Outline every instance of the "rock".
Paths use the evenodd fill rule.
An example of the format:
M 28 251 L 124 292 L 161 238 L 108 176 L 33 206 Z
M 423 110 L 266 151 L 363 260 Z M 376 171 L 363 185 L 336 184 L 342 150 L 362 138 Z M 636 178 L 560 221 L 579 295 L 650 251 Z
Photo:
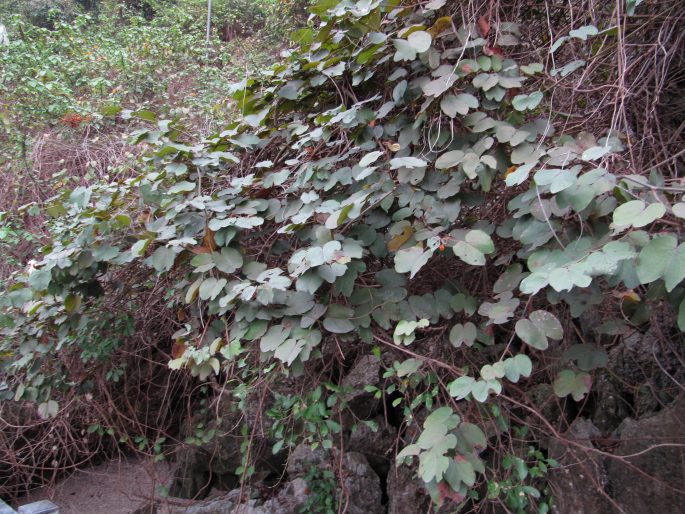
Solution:
M 347 391 L 342 397 L 347 404 L 346 415 L 347 420 L 343 424 L 349 430 L 356 420 L 364 420 L 373 419 L 379 411 L 381 405 L 381 401 L 375 398 L 373 394 L 365 391 L 365 386 L 378 384 L 380 375 L 381 361 L 372 355 L 366 355 L 357 360 L 350 372 L 343 378 L 342 385 Z
M 242 463 L 241 444 L 244 439 L 240 429 L 245 422 L 258 423 L 259 419 L 239 411 L 229 400 L 221 402 L 218 408 L 218 419 L 213 419 L 217 414 L 217 407 L 208 409 L 210 420 L 205 420 L 195 417 L 184 430 L 184 436 L 195 436 L 195 427 L 201 422 L 206 426 L 205 431 L 211 429 L 215 431 L 214 437 L 200 446 L 180 445 L 176 454 L 177 465 L 169 495 L 182 498 L 201 499 L 206 497 L 213 485 L 226 492 L 239 486 L 239 478 L 234 472 Z M 271 449 L 274 443 L 263 436 L 263 429 L 258 428 L 252 433 L 253 439 L 251 449 L 251 463 L 255 469 L 254 477 L 263 479 L 270 475 L 280 476 L 284 468 L 286 456 L 284 452 L 273 456 Z M 251 430 L 253 425 L 248 424 Z
M 607 436 L 611 434 L 620 425 L 621 421 L 628 415 L 627 408 L 627 403 L 618 392 L 608 373 L 601 373 L 596 383 L 593 387 L 595 394 L 595 405 L 593 409 L 592 420 L 602 433 Z
M 381 514 L 384 510 L 382 503 L 382 493 L 379 478 L 373 470 L 364 455 L 356 452 L 347 452 L 343 458 L 343 489 L 340 502 L 347 507 L 344 511 L 350 514 Z
M 158 514 L 159 510 L 157 505 L 154 501 L 146 502 L 130 514 Z
M 377 416 L 374 421 L 377 426 L 377 430 L 375 431 L 365 423 L 358 423 L 355 430 L 353 430 L 345 447 L 346 450 L 363 454 L 367 459 L 369 463 L 379 477 L 386 477 L 392 464 L 392 454 L 394 454 L 394 444 L 397 434 L 397 430 L 392 426 L 386 423 L 382 416 Z
M 299 514 L 302 507 L 306 502 L 309 497 L 309 490 L 307 482 L 301 478 L 297 478 L 290 482 L 280 491 L 276 497 L 264 503 L 260 510 L 265 514 Z
M 621 442 L 615 452 L 615 456 L 625 456 L 626 463 L 620 459 L 610 459 L 608 463 L 608 474 L 615 499 L 628 513 L 653 514 L 682 512 L 685 499 L 682 492 L 685 481 L 685 472 L 683 466 L 685 459 L 685 449 L 681 447 L 668 446 L 649 449 L 660 444 L 685 445 L 685 433 L 683 429 L 685 422 L 685 396 L 681 396 L 675 403 L 652 416 L 641 420 L 626 419 L 619 429 Z
M 342 458 L 342 466 L 340 466 L 334 453 L 340 454 L 337 449 L 327 452 L 320 448 L 312 451 L 307 444 L 301 444 L 292 453 L 288 461 L 287 469 L 289 477 L 304 478 L 314 466 L 320 472 L 327 470 L 334 472 L 339 483 L 342 468 L 342 487 L 338 487 L 337 494 L 339 501 L 346 505 L 346 513 L 351 514 L 374 514 L 383 512 L 381 484 L 379 478 L 363 454 L 356 452 L 346 452 Z
M 403 465 L 397 466 L 393 464 L 387 476 L 388 514 L 413 514 L 427 512 L 430 502 L 430 498 L 418 479 L 415 476 L 415 471 L 411 467 Z
M 302 443 L 295 448 L 289 456 L 286 468 L 289 478 L 300 478 L 306 476 L 312 467 L 322 469 L 330 467 L 326 451 L 320 447 L 312 451 L 310 444 Z
M 555 424 L 560 420 L 561 416 L 560 399 L 555 395 L 552 384 L 540 383 L 532 387 L 527 393 L 530 399 L 539 411 L 550 423 Z M 539 422 L 539 419 L 534 419 L 533 422 Z
M 661 410 L 662 406 L 674 400 L 681 393 L 681 384 L 685 383 L 685 368 L 682 364 L 685 359 L 685 347 L 682 343 L 682 336 L 675 328 L 673 333 L 665 332 L 667 327 L 676 327 L 675 313 L 668 309 L 664 308 L 656 310 L 645 333 L 634 331 L 622 338 L 620 343 L 610 350 L 604 379 L 613 383 L 613 388 L 625 402 L 632 402 L 631 410 L 639 419 Z M 623 413 L 619 412 L 615 418 L 619 423 Z
M 574 444 L 558 439 L 551 439 L 550 444 L 550 456 L 559 462 L 560 468 L 551 470 L 549 476 L 550 484 L 555 500 L 553 510 L 554 514 L 571 514 L 610 513 L 614 512 L 605 491 L 607 480 L 603 458 L 593 451 L 595 445 L 590 441 L 601 437 L 601 431 L 589 420 L 580 418 L 572 423 L 565 438 L 579 444 Z

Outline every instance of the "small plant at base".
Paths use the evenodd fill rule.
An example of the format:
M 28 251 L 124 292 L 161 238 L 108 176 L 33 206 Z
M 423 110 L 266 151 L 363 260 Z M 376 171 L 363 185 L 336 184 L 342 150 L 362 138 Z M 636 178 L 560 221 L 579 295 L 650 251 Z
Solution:
M 337 487 L 335 474 L 329 469 L 320 469 L 316 466 L 312 466 L 304 478 L 307 484 L 308 490 L 307 500 L 299 510 L 299 514 L 334 514 L 338 512 Z

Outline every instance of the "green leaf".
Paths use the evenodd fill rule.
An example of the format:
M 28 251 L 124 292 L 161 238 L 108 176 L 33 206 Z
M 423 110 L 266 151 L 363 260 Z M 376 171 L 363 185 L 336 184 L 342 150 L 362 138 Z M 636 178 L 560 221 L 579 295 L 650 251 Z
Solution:
M 479 105 L 478 99 L 473 95 L 466 93 L 455 95 L 445 95 L 441 101 L 441 109 L 449 118 L 455 118 L 457 114 L 464 116 L 469 113 L 469 109 L 476 109 Z
M 633 200 L 625 203 L 616 208 L 613 214 L 613 227 L 616 232 L 620 232 L 632 226 L 638 228 L 648 225 L 660 218 L 666 213 L 666 208 L 663 204 L 658 202 L 647 205 L 642 200 Z
M 199 297 L 203 300 L 212 300 L 218 296 L 222 291 L 224 287 L 227 283 L 227 279 L 218 279 L 211 277 L 204 279 L 202 283 L 199 288 Z
M 473 398 L 480 403 L 484 403 L 487 399 L 489 394 L 490 388 L 488 381 L 484 380 L 479 380 L 473 384 L 471 391 Z
M 556 395 L 562 398 L 572 394 L 574 401 L 579 401 L 583 399 L 586 394 L 590 391 L 592 383 L 592 379 L 590 375 L 584 372 L 576 373 L 571 370 L 562 370 L 557 376 L 553 384 L 553 389 Z
M 529 174 L 532 169 L 536 166 L 537 162 L 530 162 L 532 163 L 523 164 L 514 171 L 506 175 L 505 182 L 507 186 L 511 186 L 520 185 L 528 179 Z
M 675 204 L 674 204 L 672 208 L 672 211 L 674 215 L 682 219 L 685 219 L 685 202 L 679 202 Z
M 449 169 L 455 167 L 463 161 L 465 154 L 462 150 L 455 150 L 454 151 L 450 151 L 443 154 L 435 160 L 435 167 L 440 170 Z
M 139 119 L 146 121 L 155 122 L 157 121 L 157 117 L 155 113 L 151 111 L 147 110 L 138 110 L 140 111 L 131 112 L 130 115 Z
M 38 269 L 33 271 L 29 277 L 29 283 L 32 288 L 37 291 L 42 291 L 48 288 L 51 281 L 52 277 L 51 271 L 47 269 Z
M 424 251 L 421 247 L 415 246 L 405 249 L 399 250 L 395 255 L 394 261 L 395 265 L 395 270 L 399 273 L 405 273 L 410 272 L 410 278 L 413 278 L 418 272 L 428 261 L 433 254 L 432 250 Z
M 273 325 L 264 335 L 260 341 L 260 348 L 262 352 L 275 351 L 288 337 L 291 331 L 291 327 L 285 327 L 281 325 Z
M 521 376 L 529 377 L 532 372 L 532 363 L 529 357 L 523 354 L 519 354 L 514 357 L 504 361 L 505 369 L 505 375 L 511 382 L 516 383 L 518 382 Z
M 149 257 L 148 262 L 153 266 L 155 270 L 161 273 L 170 270 L 175 262 L 176 254 L 172 249 L 162 246 L 155 250 L 155 252 Z
M 468 264 L 472 265 L 481 266 L 485 264 L 485 255 L 494 252 L 494 245 L 489 235 L 482 231 L 478 230 L 471 230 L 466 235 L 464 241 L 458 241 L 453 247 L 453 251 L 455 255 Z
M 464 344 L 470 347 L 474 344 L 477 334 L 477 328 L 472 322 L 468 322 L 464 324 L 456 324 L 451 330 L 449 336 L 449 340 L 454 347 L 458 347 Z
M 584 371 L 589 371 L 606 366 L 608 355 L 604 350 L 592 344 L 579 344 L 571 346 L 564 354 L 562 358 L 566 361 L 575 360 L 578 368 Z
M 512 101 L 512 105 L 516 110 L 521 111 L 532 110 L 536 108 L 543 99 L 543 92 L 537 91 L 528 95 L 516 95 Z
M 169 188 L 168 193 L 171 194 L 176 194 L 180 193 L 191 192 L 197 189 L 197 184 L 191 182 L 185 181 L 181 181 Z
M 410 34 L 407 39 L 409 44 L 414 50 L 417 53 L 421 53 L 425 52 L 430 48 L 432 41 L 432 37 L 428 32 L 424 31 L 415 31 Z
M 217 269 L 225 273 L 233 273 L 242 267 L 243 263 L 243 258 L 239 251 L 232 248 L 226 247 L 221 249 L 221 251 L 212 253 L 212 259 Z
M 463 399 L 471 393 L 476 381 L 473 377 L 467 376 L 463 376 L 458 378 L 449 384 L 449 394 L 457 400 Z
M 636 270 L 637 276 L 641 284 L 645 284 L 653 282 L 663 277 L 668 266 L 677 247 L 677 242 L 676 237 L 669 235 L 655 237 L 643 248 L 638 256 Z
M 589 36 L 594 36 L 599 33 L 598 29 L 593 25 L 587 25 L 577 29 L 571 30 L 569 33 L 570 36 L 576 38 L 586 41 Z
M 517 321 L 515 327 L 515 331 L 519 338 L 531 346 L 539 350 L 544 350 L 548 348 L 548 339 L 559 340 L 563 337 L 563 330 L 557 318 L 547 311 L 539 310 L 532 312 L 528 320 L 524 319 Z
M 473 423 L 465 422 L 459 425 L 458 432 L 462 439 L 465 440 L 470 447 L 481 451 L 487 447 L 487 439 L 482 429 Z
M 57 402 L 53 400 L 49 400 L 49 401 L 38 404 L 38 414 L 41 419 L 48 419 L 57 416 L 59 410 L 59 406 Z
M 582 160 L 589 161 L 600 159 L 609 153 L 611 153 L 611 148 L 608 146 L 594 146 L 584 151 L 581 157 Z
M 397 376 L 401 378 L 402 377 L 414 374 L 424 363 L 419 359 L 412 358 L 404 361 L 397 367 Z
M 355 328 L 355 326 L 352 322 L 347 319 L 335 318 L 328 317 L 324 319 L 323 325 L 326 330 L 332 333 L 341 334 L 352 332 Z
M 69 313 L 77 311 L 81 307 L 82 299 L 80 295 L 70 294 L 65 297 L 64 301 L 65 309 Z
M 367 167 L 375 162 L 380 156 L 385 153 L 381 151 L 375 151 L 367 154 L 359 161 L 358 165 L 363 168 Z
M 472 464 L 463 457 L 461 455 L 457 455 L 453 461 L 456 468 L 457 474 L 461 482 L 465 483 L 469 487 L 474 486 L 476 478 L 475 471 Z
M 215 264 L 211 254 L 206 253 L 194 256 L 190 261 L 191 265 L 195 267 L 195 272 L 205 272 L 210 270 L 214 268 Z
M 410 156 L 405 157 L 399 157 L 391 159 L 390 162 L 391 169 L 406 168 L 418 168 L 427 166 L 427 162 L 421 159 Z

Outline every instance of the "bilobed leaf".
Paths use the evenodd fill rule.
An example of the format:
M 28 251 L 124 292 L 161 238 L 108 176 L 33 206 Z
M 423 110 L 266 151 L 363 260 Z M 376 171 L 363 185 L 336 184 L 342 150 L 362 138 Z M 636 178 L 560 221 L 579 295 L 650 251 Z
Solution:
M 326 330 L 332 333 L 341 334 L 348 333 L 356 329 L 353 323 L 347 319 L 328 317 L 324 319 L 323 325 Z
M 584 372 L 576 373 L 571 370 L 562 370 L 557 376 L 553 384 L 553 388 L 556 395 L 562 398 L 571 395 L 575 401 L 581 401 L 590 390 L 592 383 L 592 379 L 590 375 Z
M 640 228 L 650 224 L 664 216 L 666 212 L 666 208 L 662 203 L 658 202 L 647 205 L 642 200 L 632 200 L 621 205 L 615 209 L 613 216 L 613 228 L 618 232 L 630 227 Z
M 150 256 L 149 261 L 156 271 L 161 272 L 167 271 L 171 269 L 175 261 L 176 253 L 171 249 L 163 246 L 156 249 L 154 253 Z
M 465 155 L 464 151 L 458 150 L 453 150 L 445 153 L 436 159 L 435 163 L 435 167 L 442 170 L 451 168 L 455 167 L 462 162 Z
M 383 153 L 382 151 L 374 151 L 367 154 L 359 161 L 358 165 L 361 167 L 367 167 L 375 162 Z
M 530 171 L 534 168 L 537 163 L 532 161 L 531 163 L 523 164 L 511 172 L 508 172 L 505 177 L 505 181 L 507 186 L 512 186 L 519 185 L 528 179 Z
M 222 291 L 227 282 L 227 279 L 218 279 L 211 277 L 204 279 L 202 283 L 199 288 L 199 297 L 203 300 L 212 300 L 218 296 Z
M 288 337 L 291 331 L 291 327 L 285 327 L 282 325 L 274 325 L 261 337 L 260 344 L 260 348 L 262 352 L 275 351 Z
M 574 360 L 580 370 L 587 371 L 603 367 L 607 364 L 608 357 L 607 353 L 602 349 L 592 344 L 579 344 L 571 346 L 564 354 L 563 357 L 566 361 Z
M 463 344 L 470 347 L 475 342 L 477 334 L 477 328 L 473 323 L 469 322 L 464 324 L 458 323 L 451 330 L 449 336 L 450 343 L 455 347 L 459 347 Z
M 473 95 L 466 93 L 455 95 L 445 95 L 441 101 L 441 108 L 444 113 L 451 118 L 455 118 L 457 114 L 464 115 L 468 114 L 469 109 L 476 109 L 479 104 L 478 99 Z
M 455 255 L 468 264 L 481 266 L 485 264 L 485 255 L 494 252 L 494 245 L 489 235 L 482 231 L 478 230 L 471 230 L 466 235 L 464 241 L 458 241 L 453 247 L 453 251 Z
M 533 347 L 540 350 L 546 350 L 549 344 L 547 339 L 560 340 L 563 336 L 563 330 L 557 318 L 549 312 L 542 310 L 532 312 L 528 319 L 522 319 L 517 322 L 515 326 L 516 333 L 524 342 Z
M 390 162 L 391 169 L 406 168 L 418 168 L 427 166 L 427 162 L 421 159 L 414 157 L 408 156 L 406 157 L 399 157 L 391 159 Z
M 32 272 L 29 277 L 29 283 L 32 288 L 37 291 L 42 291 L 48 288 L 50 284 L 52 276 L 50 269 L 37 269 Z
M 470 447 L 479 450 L 484 450 L 487 446 L 487 439 L 482 429 L 473 423 L 464 422 L 459 425 L 458 432 L 461 437 L 468 443 Z
M 463 376 L 458 378 L 449 384 L 449 394 L 456 399 L 459 400 L 463 399 L 471 393 L 474 385 L 476 381 L 473 377 L 467 376 Z
M 590 161 L 599 159 L 612 152 L 610 146 L 594 146 L 584 151 L 581 157 L 583 159 L 581 160 Z
M 40 403 L 38 407 L 38 415 L 43 419 L 48 419 L 57 416 L 59 410 L 59 406 L 57 402 L 53 400 L 49 400 L 46 402 Z
M 473 385 L 471 389 L 471 393 L 474 399 L 480 403 L 484 403 L 487 399 L 489 394 L 490 388 L 488 382 L 485 380 L 477 380 Z
M 454 462 L 459 479 L 469 487 L 473 486 L 476 478 L 475 471 L 472 464 L 460 455 L 455 457 Z
M 677 247 L 677 240 L 674 236 L 668 235 L 654 237 L 643 249 L 638 256 L 636 270 L 637 276 L 641 284 L 648 284 L 663 277 L 667 267 Z
M 402 377 L 414 374 L 421 367 L 424 362 L 419 359 L 412 358 L 406 360 L 401 363 L 397 369 L 397 376 L 401 378 Z
M 543 93 L 539 91 L 526 95 L 516 95 L 512 101 L 512 105 L 516 110 L 521 111 L 532 110 L 536 108 L 543 99 Z
M 514 383 L 518 382 L 521 376 L 529 377 L 532 372 L 532 363 L 529 357 L 524 354 L 519 354 L 514 357 L 504 361 L 505 373 L 507 379 Z
M 685 202 L 679 202 L 675 204 L 674 204 L 672 208 L 672 211 L 674 215 L 682 219 L 685 219 Z
M 243 258 L 239 251 L 232 248 L 226 247 L 219 252 L 214 252 L 212 255 L 212 259 L 217 269 L 225 273 L 233 273 L 243 265 Z
M 432 37 L 428 32 L 424 31 L 416 31 L 411 33 L 408 37 L 408 42 L 413 49 L 418 53 L 422 53 L 427 51 L 430 47 L 432 42 Z
M 593 25 L 587 25 L 577 29 L 571 30 L 569 33 L 570 36 L 576 38 L 586 41 L 589 36 L 594 36 L 599 33 L 598 29 Z

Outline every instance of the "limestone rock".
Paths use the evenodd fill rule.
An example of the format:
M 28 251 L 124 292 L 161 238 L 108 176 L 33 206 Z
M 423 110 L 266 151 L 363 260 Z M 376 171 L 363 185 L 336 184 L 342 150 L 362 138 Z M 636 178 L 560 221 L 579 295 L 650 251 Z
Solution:
M 403 465 L 397 466 L 393 464 L 388 474 L 387 480 L 388 508 L 387 514 L 415 514 L 421 512 L 428 512 L 428 508 L 430 503 L 430 499 L 426 491 L 421 485 L 420 480 L 416 479 L 414 470 L 411 467 Z
M 550 471 L 550 484 L 555 500 L 553 510 L 554 514 L 569 514 L 610 513 L 614 512 L 605 491 L 607 480 L 603 459 L 596 453 L 592 451 L 594 446 L 591 440 L 601 438 L 601 431 L 589 420 L 580 418 L 572 423 L 566 435 L 569 442 L 557 439 L 550 440 L 550 455 L 560 463 L 560 468 Z
M 650 417 L 639 420 L 625 419 L 620 429 L 621 442 L 615 452 L 616 456 L 626 456 L 627 463 L 617 459 L 610 459 L 608 463 L 608 476 L 611 483 L 615 499 L 626 511 L 644 514 L 658 514 L 670 512 L 682 512 L 685 496 L 676 490 L 684 490 L 685 472 L 683 465 L 685 461 L 685 449 L 677 446 L 652 447 L 660 444 L 685 445 L 685 396 L 681 396 L 675 403 Z

